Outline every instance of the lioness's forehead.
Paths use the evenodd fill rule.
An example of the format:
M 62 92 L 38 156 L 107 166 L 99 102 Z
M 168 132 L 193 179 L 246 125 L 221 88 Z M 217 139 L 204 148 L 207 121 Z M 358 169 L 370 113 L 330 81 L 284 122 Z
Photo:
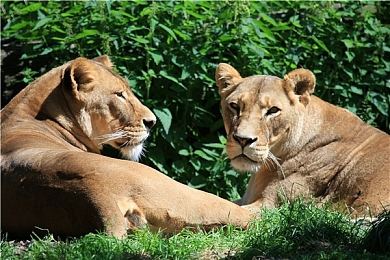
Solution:
M 281 85 L 282 87 L 283 80 L 275 76 L 261 75 L 253 75 L 255 76 L 246 77 L 237 87 L 237 91 L 241 93 L 249 93 L 254 95 L 258 95 L 265 92 L 282 90 L 281 89 Z
M 125 88 L 128 89 L 130 89 L 130 87 L 127 81 L 113 70 L 112 68 L 105 66 L 105 65 L 95 61 L 92 60 L 90 61 L 94 63 L 96 69 L 100 69 L 98 70 L 104 71 L 113 77 L 113 78 L 107 78 L 107 77 L 104 79 L 112 81 L 114 79 L 116 84 L 121 85 Z

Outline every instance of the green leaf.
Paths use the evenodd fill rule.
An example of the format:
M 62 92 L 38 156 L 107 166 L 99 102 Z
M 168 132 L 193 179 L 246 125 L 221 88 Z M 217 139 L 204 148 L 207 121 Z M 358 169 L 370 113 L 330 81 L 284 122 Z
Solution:
M 164 130 L 167 135 L 171 126 L 172 120 L 172 115 L 168 108 L 164 108 L 160 109 L 158 108 L 154 108 L 153 110 L 159 120 L 162 124 Z
M 188 89 L 180 82 L 174 77 L 173 77 L 169 75 L 168 75 L 166 71 L 162 70 L 159 74 L 165 78 L 170 80 L 176 83 L 180 86 L 186 90 Z
M 183 39 L 185 41 L 187 41 L 191 39 L 192 38 L 188 35 L 176 29 L 173 29 L 173 30 L 175 33 L 177 35 Z
M 192 166 L 193 166 L 196 171 L 199 171 L 202 165 L 200 161 L 196 159 L 192 158 L 191 160 L 190 158 L 190 162 Z
M 219 37 L 219 41 L 223 42 L 228 41 L 230 41 L 235 38 L 234 36 L 226 34 L 224 34 Z
M 275 26 L 279 26 L 278 25 L 273 18 L 272 18 L 264 13 L 260 13 L 260 17 L 262 18 L 267 22 L 271 24 L 271 25 L 277 27 Z
M 200 150 L 197 150 L 193 153 L 195 154 L 206 160 L 210 161 L 214 161 L 214 158 L 211 157 L 207 155 L 204 151 Z
M 80 33 L 76 35 L 73 39 L 76 40 L 89 36 L 94 35 L 98 35 L 101 33 L 97 30 L 91 30 L 88 29 L 84 30 Z
M 220 142 L 222 143 L 220 144 L 226 145 L 227 141 L 227 138 L 225 136 L 221 135 L 218 136 Z
M 368 91 L 367 94 L 368 99 L 383 115 L 388 116 L 389 106 L 389 100 L 383 95 L 373 91 Z
M 190 155 L 189 151 L 185 149 L 182 149 L 178 151 L 179 154 L 183 156 L 189 156 Z
M 51 30 L 52 29 L 55 31 L 65 34 L 66 32 L 60 28 L 56 26 L 51 26 Z
M 289 19 L 292 24 L 296 27 L 300 28 L 304 28 L 302 27 L 304 26 L 300 25 L 299 15 L 295 15 L 291 17 L 289 18 L 291 19 Z
M 201 188 L 205 186 L 206 186 L 207 182 L 207 179 L 204 177 L 200 175 L 196 176 L 194 176 L 188 184 L 191 187 L 197 189 Z
M 188 70 L 184 67 L 183 67 L 181 75 L 180 80 L 184 80 L 188 78 L 188 77 L 192 75 L 187 71 Z
M 261 38 L 264 37 L 274 42 L 276 41 L 273 33 L 270 29 L 265 26 L 264 25 L 261 21 L 253 19 L 252 22 L 253 25 L 256 33 L 260 39 Z M 257 29 L 260 28 L 262 32 L 261 32 Z
M 53 51 L 53 49 L 51 48 L 45 48 L 44 51 L 41 52 L 40 55 L 45 55 Z
M 25 8 L 23 8 L 20 10 L 18 11 L 22 14 L 26 14 L 29 13 L 34 12 L 40 9 L 42 5 L 41 3 L 37 3 L 29 2 Z
M 312 34 L 312 38 L 317 44 L 318 45 L 327 52 L 329 53 L 330 52 L 328 48 L 326 46 L 322 40 L 317 39 L 317 37 L 313 35 Z
M 200 19 L 201 20 L 205 20 L 206 17 L 205 16 L 190 10 L 191 9 L 186 9 L 185 12 L 196 18 Z
M 157 25 L 169 33 L 173 39 L 174 38 L 177 42 L 178 41 L 176 36 L 173 30 L 172 30 L 166 26 L 162 24 Z
M 144 44 L 148 44 L 149 42 L 150 41 L 146 39 L 139 36 L 135 36 L 137 37 L 129 37 L 132 39 L 140 43 Z
M 345 53 L 347 56 L 349 62 L 350 62 L 355 58 L 355 54 L 353 52 L 347 51 Z
M 351 92 L 359 95 L 363 95 L 363 90 L 354 86 L 351 86 L 350 90 Z
M 343 70 L 351 79 L 355 78 L 353 76 L 353 73 L 351 69 L 349 68 L 344 68 Z
M 163 56 L 160 54 L 156 52 L 152 51 L 148 51 L 148 52 L 151 56 L 153 59 L 155 64 L 158 65 L 162 60 L 163 62 Z
M 49 17 L 48 18 L 44 18 L 38 21 L 35 26 L 32 30 L 33 31 L 34 31 L 48 23 L 53 19 Z
M 347 48 L 353 48 L 354 46 L 354 42 L 352 40 L 348 39 L 345 39 L 341 40 Z
M 204 146 L 212 148 L 224 149 L 225 147 L 225 145 L 220 143 L 207 143 L 209 144 L 204 144 Z
M 158 168 L 158 170 L 166 174 L 168 174 L 168 172 L 164 166 L 166 159 L 164 155 L 164 151 L 160 148 L 154 148 L 150 150 L 152 156 L 149 156 L 149 160 Z
M 26 21 L 24 20 L 20 22 L 12 25 L 9 27 L 13 30 L 19 30 L 24 28 L 28 25 L 30 24 Z

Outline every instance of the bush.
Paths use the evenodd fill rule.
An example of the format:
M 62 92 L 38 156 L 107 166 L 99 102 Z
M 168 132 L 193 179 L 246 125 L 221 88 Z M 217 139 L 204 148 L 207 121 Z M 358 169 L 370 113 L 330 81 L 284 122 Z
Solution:
M 2 62 L 2 106 L 23 86 L 49 69 L 79 56 L 91 57 L 108 53 L 116 65 L 116 70 L 129 81 L 134 91 L 143 102 L 153 110 L 159 120 L 149 140 L 147 157 L 143 162 L 169 175 L 176 180 L 233 200 L 244 192 L 246 177 L 239 175 L 229 167 L 229 162 L 224 152 L 225 134 L 219 108 L 219 98 L 214 78 L 215 67 L 221 62 L 227 62 L 235 67 L 245 76 L 256 74 L 272 74 L 280 77 L 299 66 L 313 70 L 317 77 L 316 95 L 330 102 L 347 108 L 370 124 L 390 133 L 389 118 L 390 83 L 387 73 L 390 69 L 389 48 L 389 5 L 384 2 L 337 2 L 221 1 L 176 2 L 172 1 L 106 1 L 70 2 L 56 1 L 24 2 L 4 2 L 2 20 L 2 49 L 8 55 Z

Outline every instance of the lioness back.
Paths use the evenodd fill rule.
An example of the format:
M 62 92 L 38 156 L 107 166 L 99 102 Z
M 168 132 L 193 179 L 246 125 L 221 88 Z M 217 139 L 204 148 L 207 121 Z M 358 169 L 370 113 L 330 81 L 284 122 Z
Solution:
M 314 91 L 316 79 L 310 70 L 298 69 L 291 72 L 282 79 L 272 76 L 258 75 L 242 78 L 234 68 L 227 64 L 220 64 L 216 71 L 216 79 L 220 94 L 223 119 L 228 138 L 226 149 L 233 167 L 240 171 L 253 173 L 244 196 L 237 203 L 257 211 L 262 205 L 274 207 L 280 202 L 278 194 L 282 192 L 290 199 L 303 195 L 309 195 L 324 201 L 330 201 L 347 206 L 349 211 L 358 215 L 377 214 L 390 207 L 390 135 L 366 124 L 356 116 L 347 110 L 328 103 L 312 95 Z

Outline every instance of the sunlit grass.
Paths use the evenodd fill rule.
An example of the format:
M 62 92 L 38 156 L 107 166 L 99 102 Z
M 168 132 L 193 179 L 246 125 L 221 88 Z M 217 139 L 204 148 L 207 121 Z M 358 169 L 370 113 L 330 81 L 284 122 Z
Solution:
M 164 236 L 160 233 L 155 234 L 146 229 L 136 232 L 121 240 L 104 234 L 89 234 L 83 237 L 65 240 L 58 240 L 48 236 L 42 239 L 34 238 L 29 241 L 7 241 L 3 239 L 1 243 L 1 259 L 222 259 L 286 259 L 388 259 L 390 255 L 389 251 L 390 239 L 390 228 L 389 213 L 384 214 L 380 219 L 369 224 L 362 221 L 351 221 L 349 217 L 343 214 L 332 210 L 328 207 L 318 208 L 314 203 L 297 200 L 291 203 L 287 202 L 277 209 L 265 209 L 262 213 L 262 219 L 254 222 L 248 230 L 241 231 L 229 226 L 223 229 L 207 233 L 201 232 L 195 233 L 185 230 L 179 234 L 168 236 Z

